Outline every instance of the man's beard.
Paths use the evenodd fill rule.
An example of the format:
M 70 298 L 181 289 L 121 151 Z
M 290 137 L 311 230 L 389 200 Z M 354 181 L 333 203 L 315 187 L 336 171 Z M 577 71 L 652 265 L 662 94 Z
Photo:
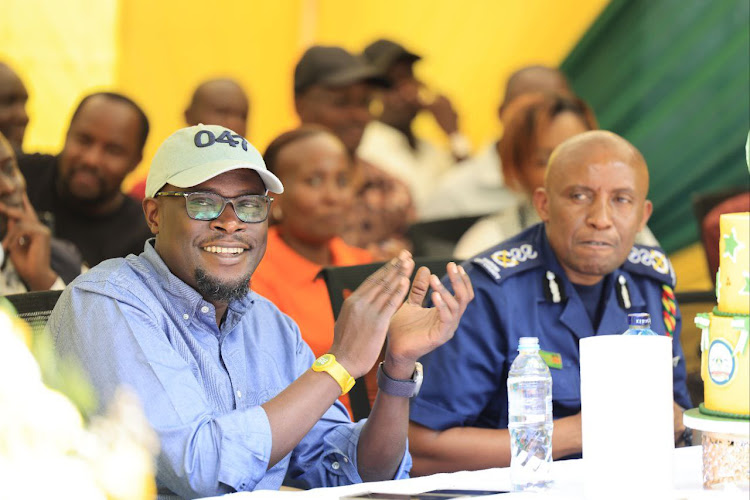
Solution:
M 245 297 L 249 292 L 249 283 L 252 273 L 248 273 L 237 280 L 229 283 L 221 282 L 210 276 L 202 269 L 198 268 L 195 272 L 195 277 L 197 290 L 207 301 L 212 302 L 229 303 L 234 300 L 239 300 Z
M 106 181 L 96 170 L 84 167 L 74 167 L 69 171 L 65 177 L 61 177 L 58 182 L 59 186 L 59 191 L 63 199 L 76 205 L 84 207 L 95 207 L 111 199 L 115 196 L 116 191 L 108 190 Z M 78 170 L 87 170 L 89 173 L 97 178 L 98 192 L 89 197 L 82 197 L 72 192 L 71 185 L 71 179 Z

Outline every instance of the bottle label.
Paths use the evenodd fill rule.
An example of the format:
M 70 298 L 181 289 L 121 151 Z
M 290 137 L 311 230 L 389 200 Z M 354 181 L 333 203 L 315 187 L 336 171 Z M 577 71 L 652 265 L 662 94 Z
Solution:
M 708 359 L 708 370 L 711 380 L 717 385 L 725 385 L 731 381 L 735 372 L 735 359 L 733 355 L 731 346 L 725 341 L 721 339 L 717 339 L 712 342 L 709 348 Z

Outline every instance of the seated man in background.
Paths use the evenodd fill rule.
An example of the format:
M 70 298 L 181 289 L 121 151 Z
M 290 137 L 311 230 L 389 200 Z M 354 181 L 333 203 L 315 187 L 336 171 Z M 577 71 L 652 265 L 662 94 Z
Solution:
M 182 129 L 167 138 L 155 155 L 148 175 L 144 213 L 155 239 L 147 241 L 143 254 L 103 262 L 72 283 L 63 293 L 48 322 L 60 355 L 79 360 L 99 394 L 101 408 L 105 408 L 118 385 L 127 384 L 139 395 L 147 416 L 162 441 L 157 476 L 158 493 L 192 498 L 259 489 L 278 489 L 285 477 L 318 487 L 406 477 L 411 463 L 406 447 L 409 396 L 417 392 L 422 369 L 415 360 L 451 337 L 473 292 L 466 273 L 453 263 L 449 269 L 454 296 L 425 268 L 420 269 L 405 303 L 414 262 L 406 250 L 370 277 L 345 301 L 329 352 L 316 360 L 293 321 L 270 302 L 247 288 L 265 251 L 270 203 L 267 191 L 282 193 L 284 189 L 278 178 L 267 170 L 260 155 L 244 138 L 221 126 L 207 125 Z M 368 420 L 352 424 L 337 399 L 373 365 L 387 336 L 388 344 L 380 378 L 381 390 Z M 420 306 L 430 286 L 434 309 Z
M 562 360 L 560 364 L 551 363 L 554 428 L 552 450 L 554 459 L 581 453 L 581 408 L 578 340 L 593 335 L 616 335 L 628 330 L 627 314 L 647 311 L 651 316 L 654 332 L 673 336 L 675 431 L 676 442 L 683 437 L 682 409 L 691 407 L 680 340 L 681 319 L 679 313 L 668 321 L 662 320 L 675 280 L 671 265 L 662 251 L 633 244 L 637 232 L 645 226 L 653 207 L 646 198 L 649 180 L 646 162 L 638 150 L 623 138 L 605 131 L 587 131 L 566 141 L 554 151 L 548 165 L 543 188 L 534 193 L 533 203 L 543 222 L 473 258 L 467 270 L 475 287 L 476 299 L 468 306 L 454 338 L 421 360 L 430 376 L 411 405 L 410 449 L 414 457 L 414 474 L 508 466 L 510 462 L 507 385 L 508 371 L 517 354 L 518 341 L 521 336 L 538 336 L 541 349 Z
M 443 176 L 419 216 L 425 220 L 462 217 L 495 213 L 515 203 L 515 197 L 512 191 L 507 187 L 503 178 L 500 154 L 500 141 L 498 138 L 473 157 L 459 164 Z M 570 97 L 572 93 L 564 74 L 555 68 L 535 65 L 522 68 L 513 73 L 507 81 L 502 102 L 498 109 L 498 117 L 501 123 L 505 123 L 507 112 L 511 103 L 520 96 L 533 93 L 554 93 Z
M 185 123 L 189 126 L 197 125 L 201 123 L 220 125 L 234 131 L 243 137 L 247 137 L 247 122 L 250 108 L 248 96 L 237 81 L 227 78 L 218 78 L 205 81 L 196 88 L 189 105 L 184 112 Z
M 352 174 L 355 185 L 355 199 L 352 209 L 347 213 L 346 227 L 341 235 L 348 244 L 366 249 L 372 253 L 376 259 L 383 260 L 396 255 L 408 245 L 405 235 L 408 226 L 415 218 L 415 212 L 408 186 L 380 168 L 358 157 L 356 153 L 366 126 L 371 121 L 370 104 L 376 87 L 388 85 L 379 70 L 369 65 L 340 47 L 328 46 L 313 46 L 306 51 L 295 67 L 294 82 L 295 108 L 303 124 L 316 124 L 326 127 L 338 137 L 345 146 L 352 160 Z
M 324 127 L 304 125 L 299 128 L 282 134 L 271 142 L 264 156 L 266 167 L 279 178 L 284 186 L 284 193 L 274 195 L 273 213 L 274 225 L 269 228 L 266 254 L 253 275 L 252 289 L 272 302 L 283 312 L 291 317 L 299 327 L 302 338 L 310 347 L 316 358 L 328 352 L 333 342 L 334 318 L 327 287 L 320 271 L 327 266 L 348 266 L 372 262 L 372 257 L 366 250 L 347 245 L 340 237 L 346 213 L 351 209 L 354 193 L 350 159 L 342 142 Z M 348 394 L 341 400 L 351 413 Z
M 2 244 L 0 251 L 0 295 L 46 290 L 60 290 L 82 272 L 82 258 L 79 252 L 71 243 L 52 238 L 49 228 L 40 222 L 26 195 L 26 182 L 18 168 L 14 151 L 8 140 L 0 132 L 0 237 Z
M 195 90 L 187 107 L 184 112 L 185 123 L 189 126 L 204 124 L 212 124 L 224 126 L 244 137 L 247 137 L 247 122 L 249 114 L 249 100 L 244 90 L 235 80 L 227 78 L 217 78 L 202 82 Z M 132 187 L 128 194 L 139 201 L 145 197 L 145 178 Z
M 445 95 L 425 96 L 425 85 L 414 76 L 413 66 L 422 57 L 409 51 L 399 44 L 387 39 L 380 39 L 367 46 L 362 53 L 364 58 L 381 70 L 391 86 L 381 92 L 382 110 L 376 118 L 367 125 L 360 145 L 357 150 L 358 156 L 400 179 L 408 185 L 417 208 L 418 215 L 422 212 L 424 204 L 441 178 L 456 162 L 467 158 L 470 153 L 470 143 L 459 131 L 458 116 L 451 103 Z M 447 151 L 414 134 L 413 123 L 420 111 L 428 111 L 450 141 L 451 151 Z
M 20 77 L 6 64 L 0 61 L 0 131 L 18 154 L 22 153 L 22 146 L 25 132 L 29 119 L 26 109 L 26 105 L 29 96 L 26 88 Z
M 73 114 L 62 151 L 58 156 L 39 154 L 19 156 L 18 163 L 28 183 L 28 196 L 34 208 L 51 228 L 54 236 L 71 241 L 81 252 L 87 264 L 93 266 L 106 259 L 140 253 L 150 232 L 143 218 L 140 204 L 123 193 L 120 188 L 122 181 L 140 162 L 149 130 L 148 119 L 139 106 L 126 96 L 108 91 L 85 96 Z

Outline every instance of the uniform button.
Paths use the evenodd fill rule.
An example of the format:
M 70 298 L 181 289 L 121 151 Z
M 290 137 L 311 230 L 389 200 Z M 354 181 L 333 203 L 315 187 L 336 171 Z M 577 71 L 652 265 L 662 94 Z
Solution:
M 332 464 L 332 468 L 335 470 L 337 470 L 341 467 L 340 466 L 339 462 L 333 462 Z
M 236 392 L 237 398 L 241 398 L 242 396 L 242 394 L 240 390 L 237 390 Z
M 183 318 L 186 320 L 190 319 L 189 318 L 189 315 L 187 314 L 183 314 Z
M 210 312 L 209 311 L 209 308 L 207 306 L 203 306 L 201 309 L 201 312 L 206 313 Z

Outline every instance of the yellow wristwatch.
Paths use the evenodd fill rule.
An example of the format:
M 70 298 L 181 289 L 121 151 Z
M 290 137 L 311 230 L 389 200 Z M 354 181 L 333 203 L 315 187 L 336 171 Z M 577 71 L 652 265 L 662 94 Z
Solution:
M 313 363 L 312 367 L 313 371 L 320 372 L 326 372 L 333 377 L 340 387 L 342 392 L 342 395 L 348 393 L 355 384 L 355 380 L 342 365 L 338 362 L 333 354 L 328 353 L 321 356 Z

